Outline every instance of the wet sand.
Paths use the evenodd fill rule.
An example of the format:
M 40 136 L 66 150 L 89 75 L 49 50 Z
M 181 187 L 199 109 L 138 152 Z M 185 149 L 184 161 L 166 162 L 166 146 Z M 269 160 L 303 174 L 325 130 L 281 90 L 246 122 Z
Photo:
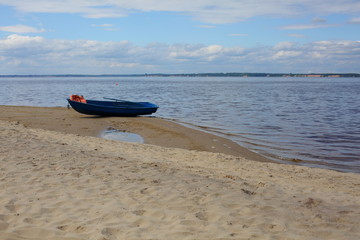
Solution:
M 29 127 L 75 134 L 83 136 L 99 136 L 106 128 L 111 127 L 119 130 L 137 134 L 144 138 L 145 143 L 166 147 L 172 147 L 193 150 L 223 153 L 247 158 L 247 159 L 259 161 L 272 161 L 243 147 L 227 139 L 201 131 L 186 127 L 173 121 L 152 117 L 105 117 L 91 116 L 80 114 L 72 109 L 57 107 L 35 107 L 13 106 L 0 106 L 1 115 L 0 120 L 17 121 Z

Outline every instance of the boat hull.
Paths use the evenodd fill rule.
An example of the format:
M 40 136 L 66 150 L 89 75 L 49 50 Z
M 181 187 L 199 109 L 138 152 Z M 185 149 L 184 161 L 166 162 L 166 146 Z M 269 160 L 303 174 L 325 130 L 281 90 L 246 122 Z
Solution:
M 71 107 L 78 112 L 84 114 L 88 115 L 111 116 L 130 116 L 145 115 L 149 115 L 156 112 L 158 108 L 158 106 L 152 103 L 146 102 L 137 102 L 119 101 L 121 102 L 115 101 L 105 101 L 89 100 L 85 103 L 74 101 L 67 99 Z

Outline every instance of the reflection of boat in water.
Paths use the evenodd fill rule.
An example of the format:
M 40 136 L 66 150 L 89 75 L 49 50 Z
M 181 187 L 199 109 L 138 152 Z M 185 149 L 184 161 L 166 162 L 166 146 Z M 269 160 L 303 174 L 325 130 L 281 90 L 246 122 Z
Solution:
M 158 107 L 157 105 L 149 102 L 138 102 L 126 101 L 117 99 L 105 98 L 112 101 L 86 100 L 83 96 L 75 95 L 71 95 L 69 99 L 67 99 L 71 107 L 80 113 L 89 115 L 112 116 L 125 116 L 148 115 L 157 112 Z

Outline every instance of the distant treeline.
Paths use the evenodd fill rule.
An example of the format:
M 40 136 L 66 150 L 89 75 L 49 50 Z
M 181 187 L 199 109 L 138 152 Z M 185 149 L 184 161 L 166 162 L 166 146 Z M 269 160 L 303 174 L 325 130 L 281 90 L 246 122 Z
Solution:
M 44 75 L 0 75 L 0 77 L 43 77 L 360 77 L 360 73 L 312 73 L 308 74 L 296 73 L 239 73 L 233 72 L 235 73 L 195 73 L 173 74 L 165 74 L 161 73 L 147 74 L 104 74 L 97 75 L 79 74 L 66 74 Z

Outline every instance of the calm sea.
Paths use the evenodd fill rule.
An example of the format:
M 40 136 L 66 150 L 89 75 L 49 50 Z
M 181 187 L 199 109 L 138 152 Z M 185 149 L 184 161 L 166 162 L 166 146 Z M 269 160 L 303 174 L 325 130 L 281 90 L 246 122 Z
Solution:
M 149 101 L 157 104 L 161 107 L 154 116 L 177 120 L 195 127 L 224 136 L 256 152 L 280 162 L 332 169 L 343 171 L 360 173 L 360 78 L 221 78 L 149 77 L 92 77 L 88 78 L 43 77 L 39 78 L 0 78 L 0 105 L 46 106 L 67 106 L 66 98 L 72 94 L 80 94 L 90 99 L 100 99 L 108 97 L 137 101 Z

